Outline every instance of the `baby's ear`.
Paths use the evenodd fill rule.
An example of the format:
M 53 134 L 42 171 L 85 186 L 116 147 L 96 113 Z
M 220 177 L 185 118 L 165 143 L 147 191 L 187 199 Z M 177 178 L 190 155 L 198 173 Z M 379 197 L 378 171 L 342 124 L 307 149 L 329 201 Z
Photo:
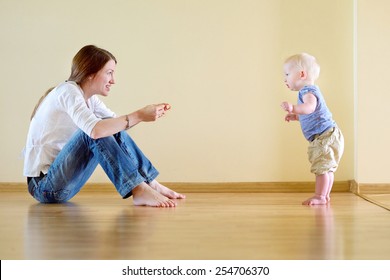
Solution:
M 302 70 L 300 72 L 300 78 L 302 79 L 306 79 L 307 78 L 307 74 L 306 71 Z

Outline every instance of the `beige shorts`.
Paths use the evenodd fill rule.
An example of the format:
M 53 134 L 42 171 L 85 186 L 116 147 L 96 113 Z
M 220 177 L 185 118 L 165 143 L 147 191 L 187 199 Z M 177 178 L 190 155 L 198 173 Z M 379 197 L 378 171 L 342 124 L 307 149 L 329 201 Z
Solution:
M 315 138 L 310 144 L 308 148 L 308 157 L 311 164 L 311 172 L 317 175 L 321 175 L 330 172 L 335 172 L 337 169 L 344 150 L 344 139 L 343 135 L 338 127 L 333 127 Z

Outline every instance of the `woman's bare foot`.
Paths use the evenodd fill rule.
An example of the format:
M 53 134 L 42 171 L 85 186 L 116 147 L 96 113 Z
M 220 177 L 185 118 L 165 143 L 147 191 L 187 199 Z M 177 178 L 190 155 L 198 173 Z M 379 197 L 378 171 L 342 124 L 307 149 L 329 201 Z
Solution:
M 165 207 L 175 207 L 177 203 L 173 201 L 169 198 L 161 194 L 155 190 L 145 183 L 142 183 L 135 188 L 134 188 L 132 192 L 133 200 L 134 205 L 139 206 Z
M 174 199 L 184 199 L 185 197 L 185 195 L 178 193 L 166 187 L 155 180 L 149 183 L 150 187 L 159 193 L 169 198 Z
M 324 196 L 314 195 L 314 196 L 308 199 L 301 203 L 304 205 L 324 205 L 328 203 L 328 201 L 326 197 Z

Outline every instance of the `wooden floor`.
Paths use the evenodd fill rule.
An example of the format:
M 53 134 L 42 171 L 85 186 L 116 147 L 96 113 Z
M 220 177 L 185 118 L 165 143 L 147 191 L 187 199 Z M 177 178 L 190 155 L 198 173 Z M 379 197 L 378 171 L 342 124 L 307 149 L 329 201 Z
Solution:
M 390 260 L 390 211 L 350 192 L 333 192 L 331 206 L 302 207 L 301 202 L 310 195 L 303 193 L 187 193 L 187 198 L 179 202 L 178 208 L 164 209 L 132 206 L 132 199 L 123 200 L 115 192 L 81 192 L 70 203 L 64 204 L 46 205 L 37 203 L 25 192 L 1 191 L 0 196 L 0 259 L 5 260 L 57 259 L 122 260 L 148 259 L 165 260 L 220 260 L 239 259 L 252 260 L 256 259 L 277 260 Z
M 362 198 L 373 203 L 390 211 L 390 194 L 388 193 L 381 193 L 383 194 L 377 193 L 363 193 L 359 194 Z

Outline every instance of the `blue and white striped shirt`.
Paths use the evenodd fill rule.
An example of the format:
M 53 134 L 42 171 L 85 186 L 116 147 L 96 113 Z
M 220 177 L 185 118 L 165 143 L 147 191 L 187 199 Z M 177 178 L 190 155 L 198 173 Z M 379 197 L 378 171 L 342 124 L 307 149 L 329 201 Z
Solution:
M 337 125 L 332 118 L 332 114 L 328 108 L 321 92 L 318 86 L 314 85 L 309 85 L 304 87 L 299 91 L 298 96 L 298 104 L 303 104 L 303 96 L 308 93 L 312 93 L 317 99 L 317 104 L 314 112 L 310 114 L 304 115 L 299 115 L 299 119 L 304 137 L 309 141 L 313 141 L 316 134 L 320 134 L 333 127 Z

